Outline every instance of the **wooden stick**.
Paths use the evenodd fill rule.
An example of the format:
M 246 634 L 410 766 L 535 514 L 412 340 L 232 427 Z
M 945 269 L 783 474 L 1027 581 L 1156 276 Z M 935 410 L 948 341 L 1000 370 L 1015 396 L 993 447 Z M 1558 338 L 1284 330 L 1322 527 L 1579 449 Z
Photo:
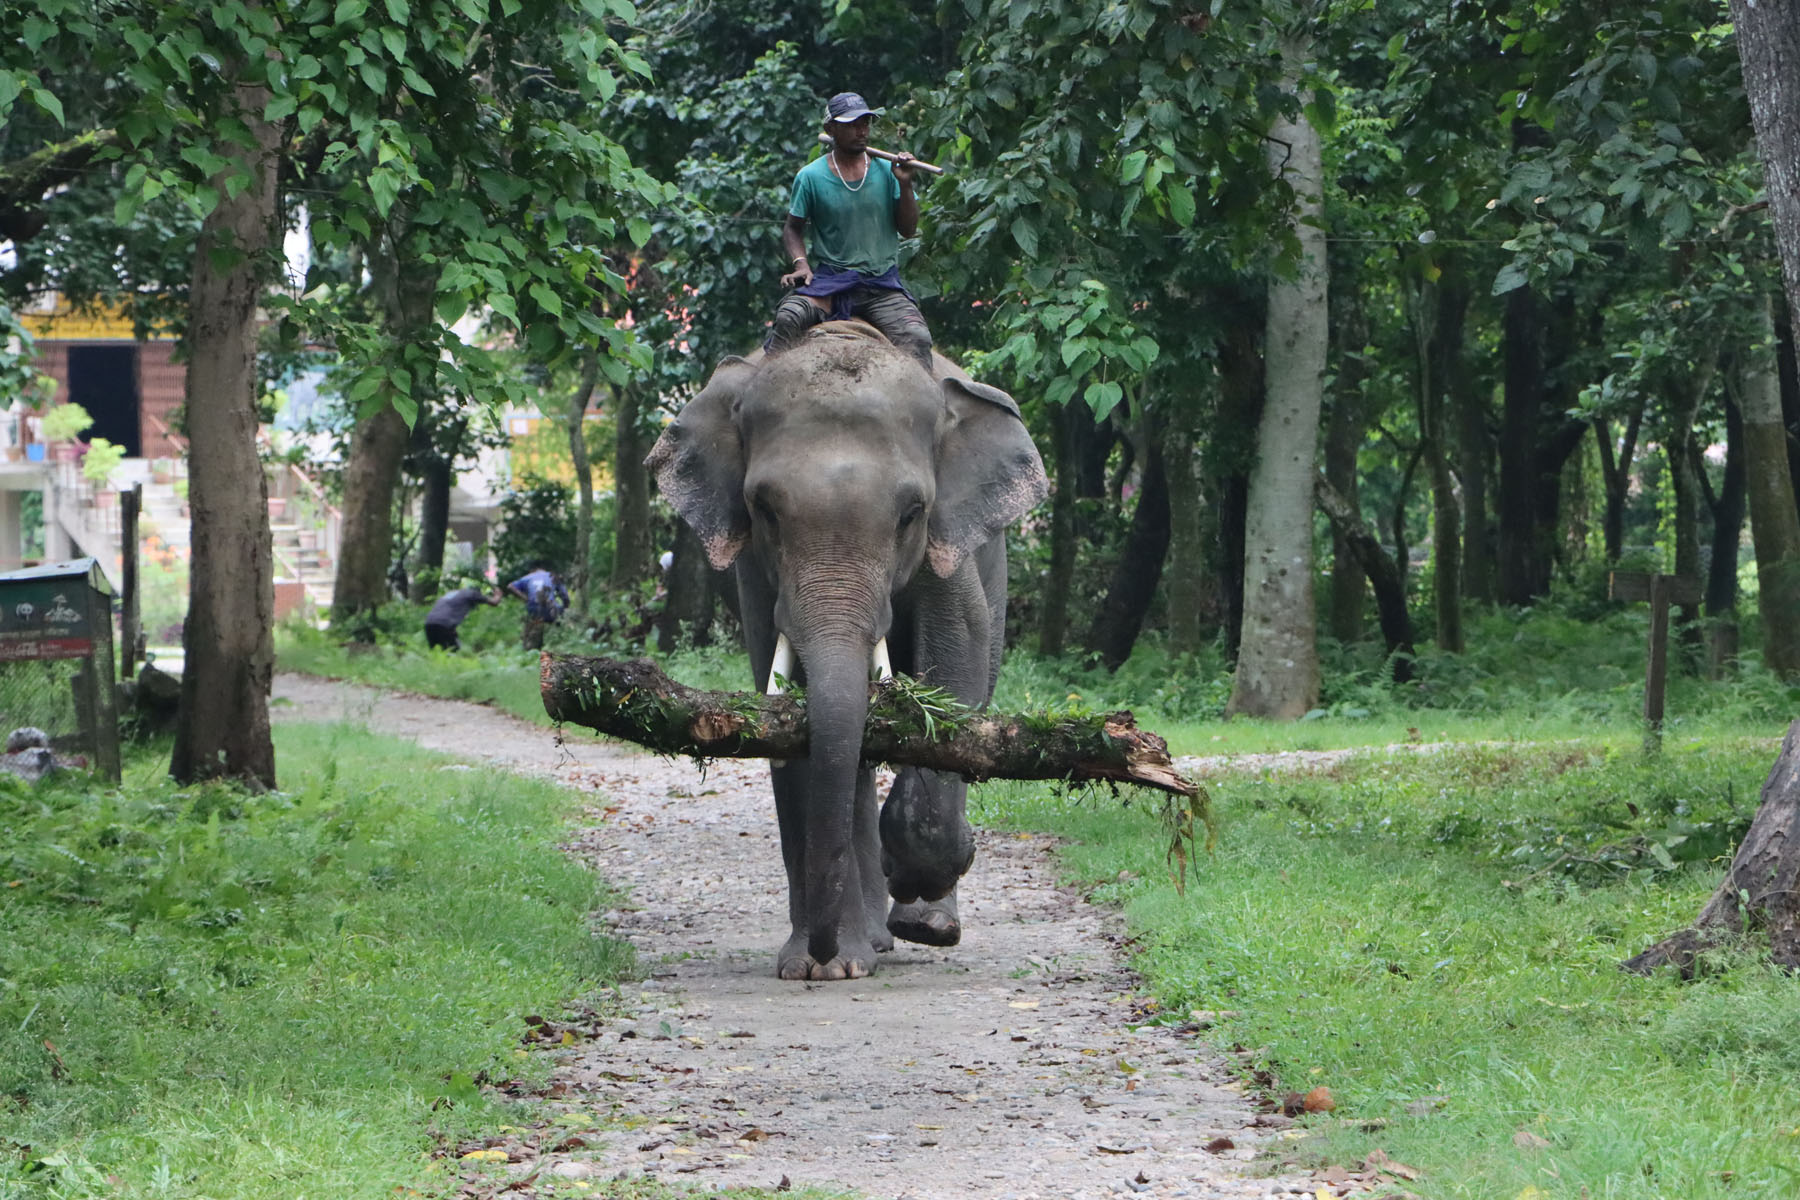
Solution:
M 932 175 L 939 176 L 945 174 L 946 168 L 913 158 L 912 165 L 918 169 Z M 890 162 L 898 162 L 898 155 L 889 151 L 868 147 L 866 153 L 874 157 Z M 821 133 L 817 139 L 822 145 L 835 146 L 834 140 L 828 135 Z

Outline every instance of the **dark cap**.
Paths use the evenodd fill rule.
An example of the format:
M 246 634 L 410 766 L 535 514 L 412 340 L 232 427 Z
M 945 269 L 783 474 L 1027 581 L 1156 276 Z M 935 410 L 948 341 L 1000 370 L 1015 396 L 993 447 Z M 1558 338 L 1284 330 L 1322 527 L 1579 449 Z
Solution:
M 826 119 L 833 122 L 846 123 L 853 122 L 866 115 L 879 114 L 883 110 L 870 108 L 861 95 L 853 92 L 841 92 L 831 97 L 827 104 Z

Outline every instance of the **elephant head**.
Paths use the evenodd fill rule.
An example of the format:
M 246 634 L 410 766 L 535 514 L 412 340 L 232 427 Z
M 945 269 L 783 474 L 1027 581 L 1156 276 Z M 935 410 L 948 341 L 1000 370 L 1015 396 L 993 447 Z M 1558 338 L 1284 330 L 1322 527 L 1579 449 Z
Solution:
M 913 581 L 979 588 L 973 556 L 1042 499 L 1047 489 L 1042 463 L 1011 396 L 968 379 L 945 361 L 943 378 L 932 378 L 882 340 L 848 327 L 824 326 L 791 348 L 759 363 L 728 358 L 662 435 L 646 461 L 665 495 L 702 541 L 714 567 L 736 566 L 744 593 L 767 597 L 766 614 L 745 613 L 749 650 L 759 683 L 766 680 L 780 638 L 789 643 L 798 662 L 783 673 L 806 680 L 810 740 L 804 819 L 805 905 L 809 953 L 821 964 L 834 957 L 851 850 L 852 797 L 860 762 L 872 656 L 890 632 L 897 598 Z M 920 891 L 947 893 L 967 863 L 966 855 Z

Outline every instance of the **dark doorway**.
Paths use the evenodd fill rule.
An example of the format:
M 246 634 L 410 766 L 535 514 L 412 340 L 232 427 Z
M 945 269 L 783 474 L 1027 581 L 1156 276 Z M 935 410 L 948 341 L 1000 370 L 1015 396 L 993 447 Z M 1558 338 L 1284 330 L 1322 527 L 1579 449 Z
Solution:
M 82 405 L 95 421 L 83 436 L 89 440 L 100 436 L 123 448 L 128 457 L 141 457 L 140 403 L 136 376 L 137 344 L 72 345 L 68 351 L 69 386 L 67 400 Z

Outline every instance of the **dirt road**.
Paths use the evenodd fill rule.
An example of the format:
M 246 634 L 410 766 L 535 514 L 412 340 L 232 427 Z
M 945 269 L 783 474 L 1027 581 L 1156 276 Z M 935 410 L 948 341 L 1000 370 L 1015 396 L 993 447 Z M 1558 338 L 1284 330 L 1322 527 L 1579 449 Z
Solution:
M 628 1127 L 530 1164 L 544 1182 L 650 1175 L 674 1184 L 814 1187 L 912 1200 L 1152 1197 L 1235 1198 L 1312 1194 L 1314 1184 L 1242 1174 L 1243 1162 L 1279 1130 L 1259 1125 L 1224 1062 L 1169 1027 L 1143 1024 L 1137 981 L 1121 963 L 1117 917 L 1059 886 L 1048 840 L 982 832 L 977 859 L 960 892 L 964 942 L 948 952 L 902 943 L 869 979 L 839 984 L 785 984 L 774 977 L 774 951 L 786 935 L 784 888 L 772 806 L 762 763 L 720 762 L 708 773 L 573 733 L 558 747 L 552 733 L 483 706 L 389 693 L 304 677 L 280 676 L 276 684 L 276 720 L 345 720 L 490 766 L 554 779 L 594 794 L 597 820 L 572 847 L 631 898 L 605 921 L 638 947 L 651 978 L 624 989 L 625 1014 L 593 1039 L 561 1052 L 557 1080 L 566 1101 L 631 1119 Z

